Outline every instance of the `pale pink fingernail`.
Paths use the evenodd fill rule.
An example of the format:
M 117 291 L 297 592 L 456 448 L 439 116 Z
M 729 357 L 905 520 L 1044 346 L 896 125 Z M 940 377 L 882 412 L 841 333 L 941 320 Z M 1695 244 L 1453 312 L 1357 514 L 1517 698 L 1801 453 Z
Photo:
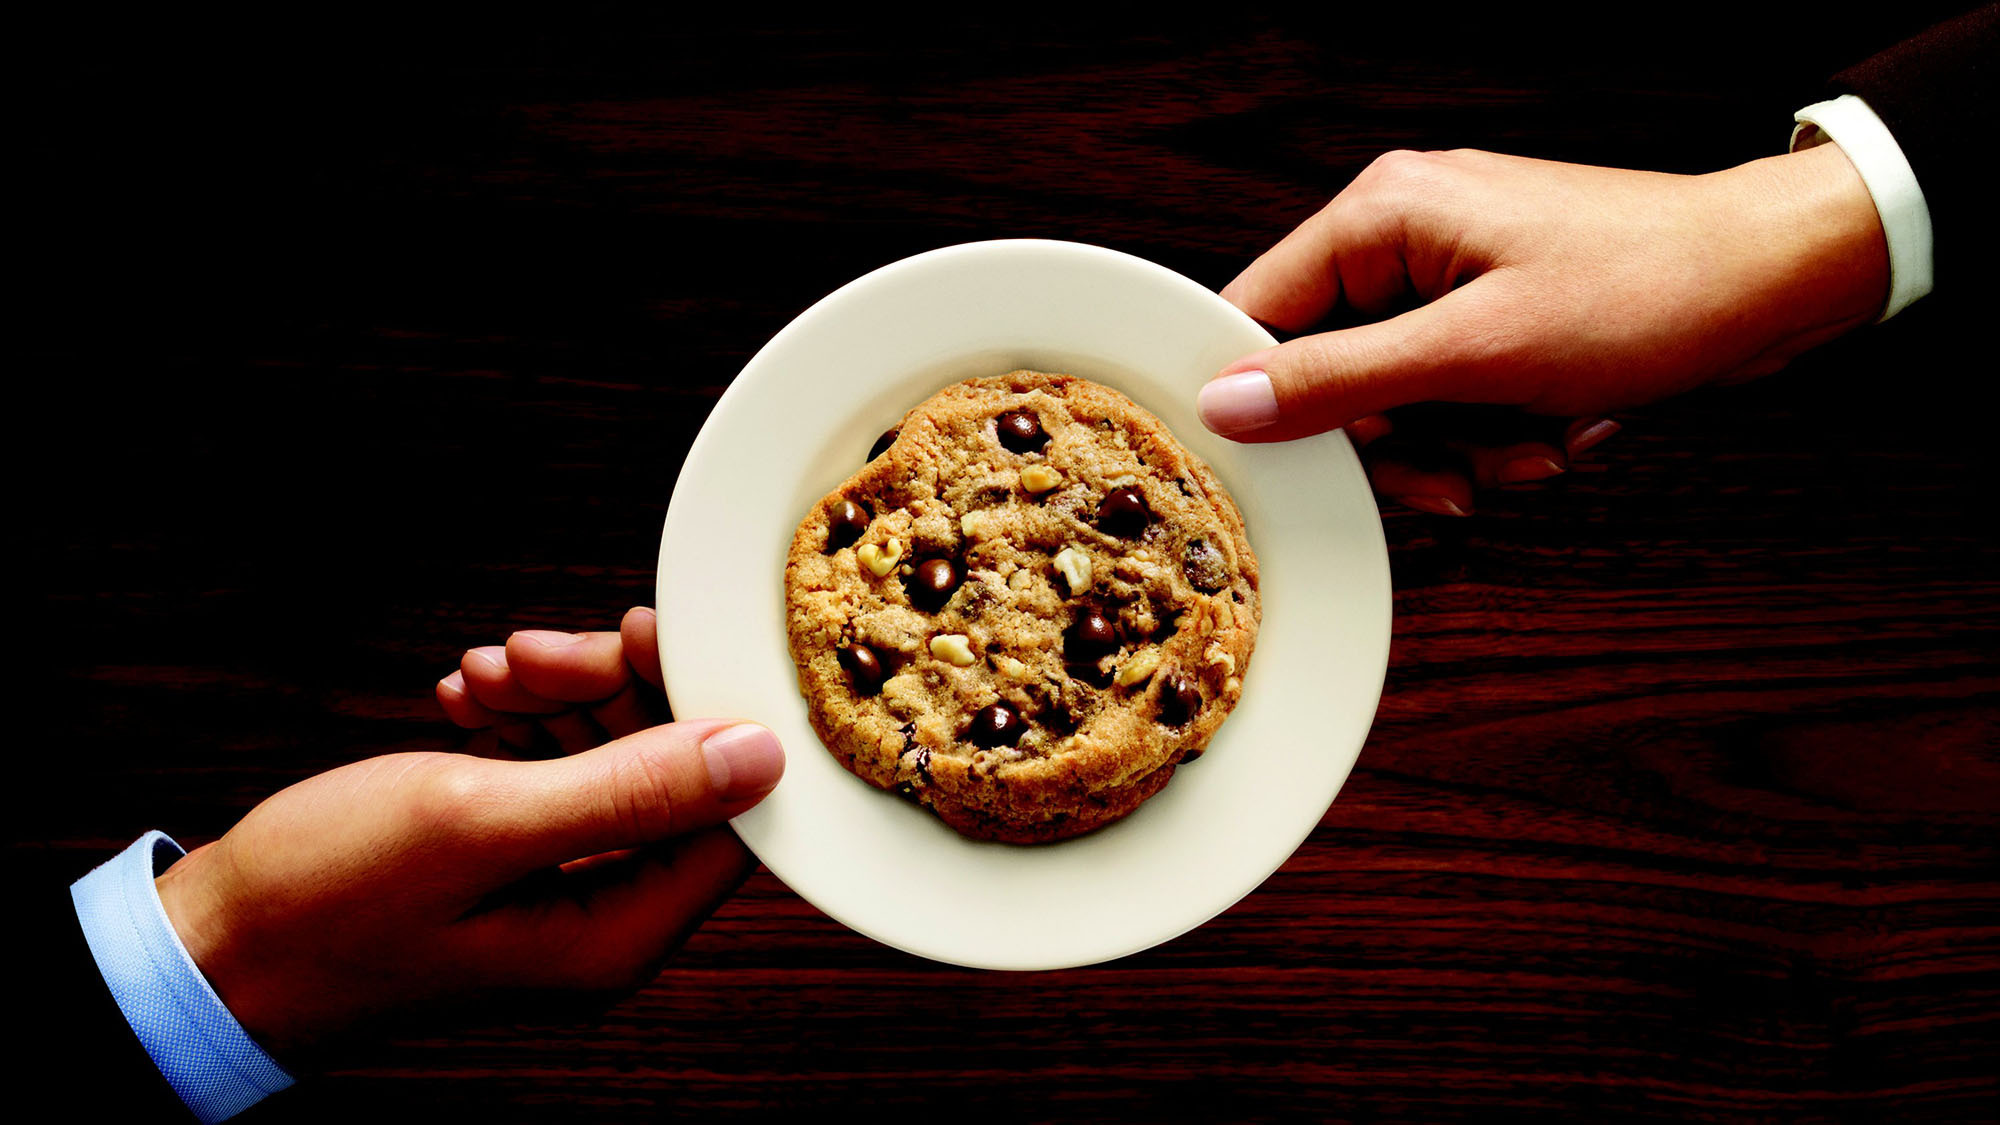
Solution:
M 1603 419 L 1592 424 L 1575 433 L 1569 440 L 1569 449 L 1572 456 L 1591 448 L 1614 435 L 1622 429 L 1621 425 L 1611 419 Z
M 1523 457 L 1509 461 L 1496 470 L 1495 477 L 1500 484 L 1519 483 L 1547 479 L 1564 471 L 1564 467 L 1547 457 Z
M 1400 503 L 1413 509 L 1435 515 L 1461 517 L 1469 515 L 1468 511 L 1459 507 L 1456 503 L 1448 498 L 1435 496 L 1404 495 L 1393 497 Z
M 741 723 L 710 734 L 703 742 L 702 750 L 713 793 L 724 803 L 739 803 L 754 800 L 773 789 L 784 771 L 784 752 L 775 736 L 768 729 L 753 723 Z
M 1216 434 L 1227 435 L 1265 427 L 1278 420 L 1279 409 L 1273 386 L 1268 375 L 1259 369 L 1217 378 L 1206 384 L 1198 394 L 1198 412 L 1204 425 Z
M 463 698 L 466 694 L 462 671 L 455 671 L 439 680 L 438 686 L 440 690 L 457 698 Z
M 483 646 L 469 650 L 468 655 L 478 659 L 496 671 L 503 671 L 507 669 L 504 646 Z
M 582 642 L 585 638 L 577 634 L 546 630 L 520 630 L 513 634 L 514 637 L 519 637 L 546 648 L 555 648 L 566 647 Z

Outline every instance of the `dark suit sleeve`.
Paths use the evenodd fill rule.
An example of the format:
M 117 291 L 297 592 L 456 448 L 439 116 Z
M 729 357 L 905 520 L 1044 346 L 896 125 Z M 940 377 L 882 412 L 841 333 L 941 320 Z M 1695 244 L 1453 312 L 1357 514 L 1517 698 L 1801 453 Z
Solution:
M 17 1100 L 32 1092 L 41 1094 L 68 1119 L 143 1122 L 192 1122 L 196 1119 L 155 1067 L 111 996 L 82 933 L 67 886 L 36 898 L 16 933 L 25 933 L 27 956 L 19 962 L 20 982 L 28 1002 L 21 1008 L 27 1049 L 16 1087 Z
M 1995 189 L 1990 169 L 1993 163 L 1996 85 L 1996 67 L 2000 67 L 2000 4 L 1992 4 L 1942 24 L 1840 73 L 1832 81 L 1834 92 L 1859 95 L 1890 130 L 1911 166 L 1930 211 L 1934 241 L 1934 285 L 1942 296 L 1957 287 L 1981 284 L 1992 267 L 1997 223 L 1991 202 Z

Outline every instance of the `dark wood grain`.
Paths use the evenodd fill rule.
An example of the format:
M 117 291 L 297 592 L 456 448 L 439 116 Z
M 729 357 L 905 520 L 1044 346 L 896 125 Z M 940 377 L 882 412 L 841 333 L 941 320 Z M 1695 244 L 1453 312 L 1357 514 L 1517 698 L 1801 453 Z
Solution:
M 11 854 L 27 880 L 67 882 L 151 826 L 201 842 L 285 783 L 363 755 L 455 744 L 429 692 L 463 649 L 529 626 L 598 627 L 650 597 L 658 530 L 680 461 L 714 399 L 756 348 L 814 299 L 875 266 L 933 246 L 1002 235 L 1074 238 L 1137 253 L 1218 287 L 1385 149 L 1466 147 L 1693 172 L 1770 154 L 1825 75 L 1939 15 L 1922 5 L 1835 28 L 1695 16 L 1568 25 L 1334 15 L 1290 26 L 1238 14 L 1045 27 L 1001 19 L 959 26 L 340 27 L 272 29 L 254 53 L 202 27 L 66 28 L 35 40 L 30 120 L 14 143 L 30 198 L 12 430 L 18 552 L 28 558 L 22 804 Z M 1499 493 L 1466 522 L 1388 510 L 1397 622 L 1388 685 L 1359 767 L 1310 840 L 1262 888 L 1213 922 L 1160 948 L 1089 970 L 1001 976 L 924 963 L 848 932 L 760 873 L 645 990 L 594 1024 L 526 1024 L 389 1044 L 255 1110 L 271 1119 L 350 1120 L 359 1114 L 521 1120 L 778 1118 L 848 1109 L 1020 1120 L 1483 1119 L 1506 1115 L 1720 1120 L 1990 1119 L 2000 1087 L 2000 592 L 1991 435 L 1968 393 L 1992 378 L 1971 302 L 1943 294 L 1761 382 L 1634 411 L 1623 433 L 1562 479 Z

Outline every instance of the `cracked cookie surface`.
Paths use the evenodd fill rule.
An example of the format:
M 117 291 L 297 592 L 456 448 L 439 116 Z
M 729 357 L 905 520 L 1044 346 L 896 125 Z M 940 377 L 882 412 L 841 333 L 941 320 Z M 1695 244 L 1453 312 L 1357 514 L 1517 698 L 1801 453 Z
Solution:
M 1183 448 L 1158 419 L 1116 391 L 1069 375 L 1018 371 L 949 386 L 911 410 L 865 466 L 809 510 L 793 539 L 785 574 L 789 641 L 814 729 L 843 766 L 873 785 L 912 796 L 967 836 L 1027 844 L 1065 839 L 1119 819 L 1165 785 L 1177 765 L 1197 757 L 1240 698 L 1261 615 L 1257 565 L 1236 506 L 1204 463 Z

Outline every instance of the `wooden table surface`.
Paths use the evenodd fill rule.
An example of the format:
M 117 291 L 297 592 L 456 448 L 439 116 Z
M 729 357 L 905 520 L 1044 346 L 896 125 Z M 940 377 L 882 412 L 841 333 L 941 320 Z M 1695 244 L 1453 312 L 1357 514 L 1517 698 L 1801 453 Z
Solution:
M 879 265 L 942 244 L 1021 235 L 1086 240 L 1147 257 L 1218 288 L 1385 149 L 1466 147 L 1693 173 L 1773 153 L 1822 78 L 1937 16 L 1921 4 L 1837 29 L 1690 17 L 1549 27 L 1409 16 L 1283 25 L 1248 16 L 840 29 L 826 26 L 344 27 L 130 29 L 103 50 L 71 37 L 19 43 L 37 81 L 16 150 L 29 193 L 20 406 L 8 414 L 29 582 L 26 777 L 11 858 L 45 885 L 71 880 L 150 827 L 201 843 L 290 781 L 366 755 L 456 745 L 430 691 L 463 650 L 525 627 L 604 627 L 651 595 L 658 531 L 680 462 L 714 400 L 753 352 L 818 296 Z M 851 933 L 760 872 L 648 987 L 594 1026 L 544 1022 L 392 1043 L 259 1108 L 270 1119 L 434 1115 L 509 1120 L 695 1120 L 854 1111 L 1020 1120 L 1344 1118 L 1991 1119 L 2000 1051 L 2000 661 L 1992 437 L 1962 388 L 1992 381 L 1969 303 L 1940 296 L 1759 382 L 1630 412 L 1624 433 L 1558 480 L 1494 494 L 1466 521 L 1384 510 L 1395 589 L 1395 645 L 1375 727 L 1347 786 L 1291 862 L 1232 910 L 1167 945 L 1092 969 L 1009 976 L 931 964 Z

